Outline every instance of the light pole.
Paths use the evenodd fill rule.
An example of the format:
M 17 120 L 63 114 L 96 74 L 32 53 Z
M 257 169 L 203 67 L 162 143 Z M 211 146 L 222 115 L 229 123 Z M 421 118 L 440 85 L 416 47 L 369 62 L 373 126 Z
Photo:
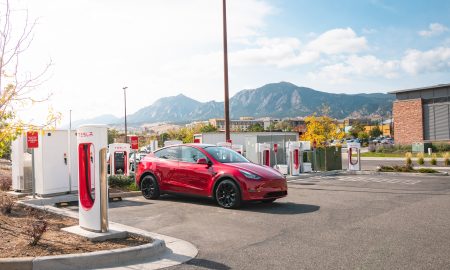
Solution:
M 124 101 L 125 117 L 125 143 L 129 142 L 128 141 L 127 136 L 127 119 L 126 104 L 126 89 L 128 88 L 126 85 L 124 88 L 123 86 L 124 94 Z
M 225 121 L 225 129 L 226 141 L 229 142 L 230 140 L 230 129 L 229 108 L 229 102 L 228 69 L 228 63 L 227 42 L 227 31 L 226 10 L 226 0 L 223 0 L 223 37 L 224 59 L 224 93 L 225 97 L 224 101 Z

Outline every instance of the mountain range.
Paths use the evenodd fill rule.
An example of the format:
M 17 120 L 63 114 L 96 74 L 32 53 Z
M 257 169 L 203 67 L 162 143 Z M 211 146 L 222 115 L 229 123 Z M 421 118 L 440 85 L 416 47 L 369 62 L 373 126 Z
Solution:
M 341 119 L 347 117 L 361 117 L 373 115 L 386 115 L 391 112 L 394 95 L 380 93 L 366 94 L 336 94 L 324 92 L 305 87 L 300 87 L 288 82 L 281 82 L 268 84 L 256 89 L 243 90 L 239 92 L 230 99 L 230 113 L 232 120 L 243 116 L 260 117 L 275 117 L 279 118 L 290 117 L 303 117 L 316 113 L 320 114 L 324 107 L 328 107 L 328 115 L 334 118 Z M 131 124 L 138 124 L 164 122 L 182 123 L 213 118 L 223 118 L 224 112 L 224 103 L 214 101 L 200 102 L 181 94 L 180 95 L 162 98 L 132 114 L 127 116 L 127 122 Z M 103 115 L 95 118 L 72 122 L 74 127 L 87 123 L 94 123 L 112 124 L 124 122 L 123 120 L 112 115 Z

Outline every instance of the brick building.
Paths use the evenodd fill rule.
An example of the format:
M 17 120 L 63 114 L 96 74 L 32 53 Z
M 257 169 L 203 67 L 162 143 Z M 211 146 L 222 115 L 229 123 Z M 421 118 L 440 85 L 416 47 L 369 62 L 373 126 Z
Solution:
M 410 144 L 418 142 L 450 141 L 450 84 L 443 84 L 434 86 L 389 92 L 396 95 L 396 99 L 393 105 L 394 131 L 394 135 L 396 143 L 401 144 Z

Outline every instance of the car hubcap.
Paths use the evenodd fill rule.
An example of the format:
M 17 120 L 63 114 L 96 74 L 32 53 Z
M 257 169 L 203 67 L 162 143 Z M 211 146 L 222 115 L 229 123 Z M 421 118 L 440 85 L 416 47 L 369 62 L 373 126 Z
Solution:
M 228 183 L 224 183 L 226 184 L 222 184 L 219 186 L 217 195 L 219 204 L 225 207 L 229 207 L 233 205 L 235 203 L 236 197 L 236 191 L 234 187 L 230 184 Z
M 142 192 L 144 195 L 144 196 L 148 197 L 152 196 L 153 193 L 155 188 L 153 182 L 149 180 L 144 180 L 144 182 L 142 184 Z

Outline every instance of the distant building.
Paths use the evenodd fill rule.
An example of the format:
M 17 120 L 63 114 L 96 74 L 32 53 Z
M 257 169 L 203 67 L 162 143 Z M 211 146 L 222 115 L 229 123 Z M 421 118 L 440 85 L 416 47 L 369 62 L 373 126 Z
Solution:
M 264 122 L 259 120 L 254 120 L 254 118 L 250 117 L 242 117 L 238 120 L 230 120 L 230 129 L 233 131 L 247 131 L 252 125 L 259 124 L 264 127 Z M 209 120 L 209 123 L 220 131 L 224 131 L 225 129 L 225 119 L 221 118 L 214 118 Z
M 419 88 L 394 91 L 389 94 L 396 94 L 396 100 L 393 105 L 394 131 L 395 142 L 401 144 L 409 144 L 419 142 L 450 141 L 450 112 L 450 84 L 441 84 L 441 85 Z

